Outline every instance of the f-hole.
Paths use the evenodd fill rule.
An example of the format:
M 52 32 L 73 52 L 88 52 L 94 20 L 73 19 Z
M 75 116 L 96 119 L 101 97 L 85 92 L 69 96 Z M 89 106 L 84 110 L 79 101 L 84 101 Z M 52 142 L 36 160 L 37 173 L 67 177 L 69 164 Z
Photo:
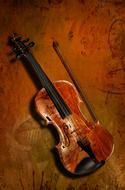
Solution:
M 50 117 L 46 116 L 46 119 L 49 121 L 51 121 Z

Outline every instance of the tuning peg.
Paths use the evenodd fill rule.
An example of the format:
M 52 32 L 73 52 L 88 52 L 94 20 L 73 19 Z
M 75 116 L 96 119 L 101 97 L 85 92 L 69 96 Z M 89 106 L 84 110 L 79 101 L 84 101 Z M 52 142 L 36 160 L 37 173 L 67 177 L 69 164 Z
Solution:
M 15 37 L 15 41 L 20 41 L 22 38 L 21 34 L 20 36 Z
M 18 59 L 22 58 L 21 57 L 21 54 L 17 54 L 16 57 Z
M 9 35 L 10 39 L 11 37 L 12 39 L 17 37 L 19 35 L 15 32 L 14 32 Z
M 25 43 L 29 41 L 29 38 L 25 39 L 21 42 Z
M 12 42 L 16 41 L 21 40 L 22 36 L 17 34 L 18 33 L 11 33 L 9 36 L 9 41 Z
M 12 49 L 15 54 L 17 52 L 17 48 L 14 48 Z
M 36 44 L 34 42 L 30 42 L 27 46 L 28 48 L 31 47 L 32 47 Z
M 14 32 L 13 33 L 12 32 L 10 36 L 14 36 L 14 37 L 18 36 L 18 33 Z

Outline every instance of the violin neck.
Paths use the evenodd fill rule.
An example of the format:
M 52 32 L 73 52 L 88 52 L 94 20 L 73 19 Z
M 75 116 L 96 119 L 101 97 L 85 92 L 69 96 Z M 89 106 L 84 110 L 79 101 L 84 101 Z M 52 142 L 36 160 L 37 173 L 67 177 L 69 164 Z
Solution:
M 38 63 L 34 57 L 31 53 L 28 53 L 24 55 L 25 59 L 30 63 L 38 78 L 42 85 L 42 87 L 44 87 L 47 92 L 47 93 L 57 109 L 60 115 L 63 119 L 72 113 L 71 112 L 71 111 L 68 106 L 64 101 L 63 99 L 54 86 L 45 73 Z

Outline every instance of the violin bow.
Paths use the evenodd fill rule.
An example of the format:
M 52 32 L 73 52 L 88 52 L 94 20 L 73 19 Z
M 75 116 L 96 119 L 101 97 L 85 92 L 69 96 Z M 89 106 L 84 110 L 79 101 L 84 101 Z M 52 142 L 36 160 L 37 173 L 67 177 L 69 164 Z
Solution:
M 93 108 L 88 99 L 86 95 L 85 91 L 83 91 L 78 83 L 78 82 L 74 76 L 70 68 L 66 63 L 63 57 L 59 47 L 59 43 L 57 41 L 53 41 L 53 47 L 59 58 L 60 58 L 61 62 L 69 75 L 75 86 L 80 95 L 86 106 L 87 107 L 90 114 L 93 120 L 93 121 L 97 123 L 99 121 L 94 111 L 93 112 Z

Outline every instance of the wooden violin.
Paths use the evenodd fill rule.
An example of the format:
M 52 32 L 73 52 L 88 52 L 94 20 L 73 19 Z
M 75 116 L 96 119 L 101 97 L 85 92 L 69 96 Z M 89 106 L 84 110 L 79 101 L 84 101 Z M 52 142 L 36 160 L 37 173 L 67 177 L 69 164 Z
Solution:
M 106 129 L 102 127 L 98 120 L 94 122 L 90 122 L 85 118 L 80 109 L 80 105 L 82 102 L 78 92 L 73 84 L 67 81 L 63 80 L 57 81 L 52 83 L 47 76 L 36 60 L 33 55 L 30 51 L 30 48 L 35 44 L 32 42 L 28 43 L 28 40 L 22 40 L 22 38 L 16 34 L 12 34 L 9 38 L 9 43 L 13 48 L 13 50 L 16 54 L 17 58 L 25 59 L 31 66 L 36 74 L 38 78 L 41 83 L 42 89 L 38 93 L 35 99 L 36 110 L 46 122 L 48 124 L 52 124 L 56 129 L 58 133 L 59 137 L 59 142 L 56 146 L 57 151 L 64 168 L 73 174 L 80 174 L 91 173 L 97 168 L 103 165 L 104 161 L 109 158 L 113 151 L 113 137 Z M 81 170 L 82 166 L 81 162 L 85 166 Z M 91 171 L 91 165 L 95 167 Z M 89 163 L 84 162 L 85 160 L 89 160 Z M 86 167 L 88 167 L 88 171 L 85 172 Z

